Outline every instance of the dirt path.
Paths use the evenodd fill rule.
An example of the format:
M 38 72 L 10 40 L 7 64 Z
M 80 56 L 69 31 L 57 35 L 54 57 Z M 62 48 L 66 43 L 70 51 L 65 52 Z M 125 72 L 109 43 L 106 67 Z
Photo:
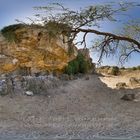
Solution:
M 105 84 L 101 82 L 100 78 L 96 75 L 91 75 L 89 80 L 85 80 L 85 78 L 80 79 L 64 83 L 65 84 L 57 89 L 48 90 L 45 95 L 37 95 L 30 97 L 18 95 L 13 98 L 7 97 L 9 96 L 0 97 L 0 132 L 1 136 L 5 135 L 14 136 L 22 136 L 26 138 L 35 137 L 36 139 L 40 137 L 52 137 L 50 136 L 73 138 L 92 139 L 95 137 L 103 136 L 116 137 L 127 137 L 140 138 L 140 102 L 126 102 L 119 99 L 124 93 L 140 92 L 140 89 L 134 90 L 117 90 L 109 88 Z

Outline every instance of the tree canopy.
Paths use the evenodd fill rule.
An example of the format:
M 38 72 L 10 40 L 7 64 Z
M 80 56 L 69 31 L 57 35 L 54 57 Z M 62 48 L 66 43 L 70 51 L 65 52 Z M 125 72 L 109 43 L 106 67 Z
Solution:
M 69 9 L 58 3 L 53 3 L 49 5 L 40 7 L 33 7 L 38 10 L 38 14 L 34 15 L 36 16 L 35 20 L 28 18 L 32 21 L 33 25 L 35 23 L 41 23 L 52 35 L 61 34 L 68 35 L 69 39 L 66 43 L 72 42 L 76 40 L 76 44 L 80 44 L 84 46 L 86 49 L 87 45 L 87 41 L 86 38 L 88 34 L 95 34 L 101 36 L 101 40 L 95 43 L 94 44 L 91 48 L 96 50 L 100 53 L 99 62 L 101 62 L 103 56 L 105 55 L 107 56 L 119 50 L 120 54 L 120 61 L 125 60 L 129 57 L 131 53 L 136 52 L 140 53 L 140 26 L 139 22 L 128 23 L 123 29 L 122 29 L 120 34 L 108 32 L 101 32 L 99 26 L 100 26 L 100 22 L 109 21 L 116 21 L 115 17 L 116 17 L 117 14 L 121 14 L 125 12 L 130 8 L 134 6 L 139 6 L 139 4 L 133 3 L 128 2 L 130 3 L 124 2 L 126 3 L 118 3 L 118 5 L 107 4 L 101 5 L 92 5 L 88 7 L 84 8 L 81 8 L 77 10 L 73 10 Z M 83 33 L 83 36 L 81 41 L 77 41 L 76 39 L 78 35 L 78 34 Z M 44 11 L 42 12 L 39 11 Z

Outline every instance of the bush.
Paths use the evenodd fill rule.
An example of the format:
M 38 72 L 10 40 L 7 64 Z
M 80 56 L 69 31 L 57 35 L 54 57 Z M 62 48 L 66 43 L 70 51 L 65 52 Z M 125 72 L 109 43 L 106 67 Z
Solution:
M 74 74 L 73 72 L 73 68 L 69 63 L 68 65 L 65 69 L 65 73 L 69 75 Z
M 65 73 L 71 75 L 79 73 L 87 73 L 90 68 L 90 65 L 88 61 L 84 59 L 86 58 L 80 53 L 79 53 L 76 58 L 77 59 L 75 59 L 68 63 L 68 65 L 65 69 Z
M 25 26 L 22 24 L 14 24 L 16 25 L 11 25 L 3 28 L 1 31 L 2 35 L 10 42 L 14 42 L 12 41 L 17 42 L 18 41 L 17 38 L 15 31 L 20 28 Z
M 49 37 L 54 38 L 59 34 L 61 34 L 65 35 L 69 37 L 70 36 L 70 32 L 69 32 L 71 29 L 69 25 L 68 24 L 60 23 L 59 23 L 55 21 L 49 21 L 45 26 L 46 30 L 47 29 L 49 36 Z M 65 28 L 65 32 L 64 30 Z
M 113 66 L 115 67 L 112 67 L 111 74 L 114 75 L 118 75 L 119 73 L 119 68 L 117 66 Z
M 88 60 L 87 62 L 84 57 L 80 52 L 77 57 L 77 60 L 79 64 L 79 73 L 87 73 L 89 68 Z
M 137 69 L 140 70 L 140 66 L 138 66 Z
M 125 70 L 125 67 L 121 67 L 122 70 Z
M 137 67 L 133 67 L 132 70 L 137 70 Z
M 82 61 L 79 66 L 79 72 L 82 73 L 87 73 L 88 71 L 88 65 L 87 61 Z

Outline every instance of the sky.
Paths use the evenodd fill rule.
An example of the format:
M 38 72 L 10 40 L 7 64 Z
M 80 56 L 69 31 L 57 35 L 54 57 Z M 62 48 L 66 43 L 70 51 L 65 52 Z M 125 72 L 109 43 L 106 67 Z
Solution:
M 117 2 L 115 3 L 122 2 L 136 2 L 140 3 L 140 0 L 0 0 L 0 29 L 1 29 L 5 26 L 6 26 L 17 23 L 15 20 L 16 19 L 23 20 L 21 21 L 25 21 L 27 20 L 26 17 L 33 17 L 33 16 L 36 12 L 33 8 L 33 7 L 40 6 L 44 6 L 48 4 L 49 3 L 57 2 L 58 3 L 62 3 L 63 5 L 72 9 L 78 9 L 81 7 L 86 7 L 90 5 L 101 4 L 106 4 L 112 2 Z M 101 31 L 114 32 L 119 29 L 130 19 L 140 19 L 140 7 L 134 7 L 136 8 L 131 8 L 126 14 L 128 15 L 122 16 L 120 15 L 118 16 L 119 22 L 104 22 L 99 30 Z M 126 62 L 124 66 L 128 67 L 140 65 L 140 54 L 136 54 L 136 53 L 132 55 L 128 62 Z M 105 58 L 102 64 L 103 65 L 118 65 L 118 60 L 115 58 L 116 56 L 108 58 L 107 59 Z M 92 51 L 91 55 L 93 59 L 93 62 L 97 63 L 97 55 L 93 52 Z M 91 38 L 90 36 L 89 38 L 89 43 L 88 41 L 89 47 L 91 44 L 90 40 Z M 91 37 L 94 38 L 94 36 Z

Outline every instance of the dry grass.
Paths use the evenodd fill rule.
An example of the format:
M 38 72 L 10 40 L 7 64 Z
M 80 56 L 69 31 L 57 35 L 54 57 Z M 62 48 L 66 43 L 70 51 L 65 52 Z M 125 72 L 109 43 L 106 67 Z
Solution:
M 102 82 L 105 82 L 103 83 L 107 84 L 107 86 L 112 88 L 116 88 L 116 84 L 120 82 L 122 82 L 126 83 L 128 87 L 126 88 L 131 88 L 131 89 L 135 88 L 139 88 L 140 86 L 135 86 L 137 85 L 133 86 L 135 85 L 132 86 L 129 81 L 131 77 L 135 77 L 139 79 L 140 79 L 140 70 L 134 70 L 136 71 L 130 70 L 120 70 L 120 74 L 118 76 L 108 75 L 107 73 L 107 69 L 105 72 L 105 70 L 102 72 L 101 73 L 105 76 L 100 78 Z

